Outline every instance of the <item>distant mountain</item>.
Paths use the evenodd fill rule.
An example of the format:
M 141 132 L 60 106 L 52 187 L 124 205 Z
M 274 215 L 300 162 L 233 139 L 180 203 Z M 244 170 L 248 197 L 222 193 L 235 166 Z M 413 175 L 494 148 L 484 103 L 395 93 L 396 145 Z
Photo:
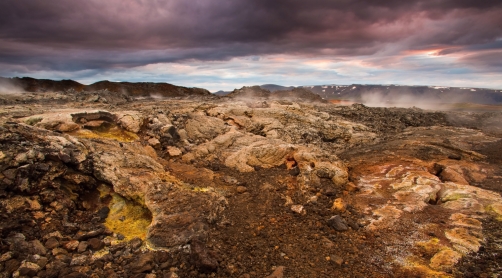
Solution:
M 208 90 L 199 88 L 190 88 L 164 83 L 139 82 L 135 83 L 129 82 L 121 82 L 101 81 L 88 85 L 84 85 L 72 80 L 65 80 L 57 81 L 45 79 L 36 79 L 28 77 L 18 78 L 6 78 L 0 77 L 0 84 L 8 84 L 16 87 L 28 92 L 64 92 L 69 90 L 73 90 L 78 92 L 85 91 L 107 90 L 112 92 L 125 93 L 130 96 L 137 97 L 155 96 L 166 97 L 180 97 L 193 95 L 206 96 L 210 96 L 211 94 Z
M 252 90 L 256 91 L 260 91 L 258 88 L 269 91 L 269 92 L 284 91 L 292 90 L 296 87 L 292 86 L 284 86 L 273 84 L 266 84 L 262 85 L 258 85 L 246 87 L 242 87 L 245 88 L 255 88 Z M 233 92 L 231 91 L 224 91 L 220 90 L 220 91 L 214 93 L 215 95 L 222 96 L 228 95 Z M 249 94 L 249 89 L 248 92 Z
M 214 95 L 220 96 L 224 96 L 229 94 L 232 92 L 230 91 L 226 91 L 220 90 L 214 93 Z
M 302 87 L 319 95 L 323 98 L 329 100 L 335 99 L 350 100 L 357 102 L 368 103 L 377 103 L 379 102 L 383 104 L 402 103 L 406 102 L 409 103 L 417 102 L 426 103 L 458 103 L 465 102 L 483 104 L 502 104 L 502 90 L 475 88 L 442 87 L 440 86 L 410 86 L 388 85 L 364 85 L 355 84 L 351 85 L 326 85 L 306 86 Z
M 265 84 L 258 87 L 262 87 L 260 88 L 268 90 L 271 92 L 279 91 L 280 90 L 284 91 L 285 90 L 292 90 L 296 87 L 292 86 L 287 86 L 289 87 L 273 84 Z
M 253 86 L 249 87 L 245 86 L 240 89 L 236 89 L 231 92 L 231 93 L 226 96 L 230 98 L 245 99 L 266 98 L 270 96 L 271 92 L 267 89 L 263 89 L 259 86 Z
M 226 96 L 226 97 L 244 100 L 289 100 L 309 102 L 327 102 L 318 95 L 305 88 L 297 88 L 291 87 L 294 89 L 279 90 L 272 92 L 259 86 L 254 86 L 250 87 L 243 87 L 240 89 L 236 89 Z
M 174 85 L 167 83 L 162 83 L 140 82 L 135 83 L 127 82 L 120 82 L 100 81 L 85 87 L 84 90 L 101 90 L 105 89 L 118 92 L 122 91 L 127 93 L 133 96 L 152 96 L 150 95 L 165 97 L 171 97 L 195 95 L 212 95 L 208 90 L 199 88 L 190 88 L 179 86 Z
M 225 96 L 243 98 L 292 99 L 310 101 L 316 101 L 318 94 L 320 100 L 346 100 L 363 103 L 370 106 L 404 106 L 431 107 L 437 104 L 466 103 L 497 105 L 502 105 L 502 90 L 498 90 L 479 88 L 468 88 L 433 86 L 370 85 L 355 84 L 351 85 L 321 85 L 297 87 L 268 84 L 237 89 L 231 92 L 219 91 L 213 94 L 204 89 L 183 87 L 165 83 L 137 82 L 122 82 L 100 81 L 87 86 L 72 80 L 60 80 L 38 79 L 27 77 L 4 78 L 0 76 L 0 89 L 4 90 L 34 92 L 66 92 L 70 90 L 76 92 L 86 92 L 104 90 L 111 92 L 124 93 L 133 97 L 146 97 L 150 96 L 167 97 L 202 96 Z
M 8 78 L 0 77 L 0 84 L 8 84 L 16 87 L 27 92 L 52 92 L 65 91 L 71 89 L 78 91 L 82 91 L 86 86 L 78 82 L 71 80 L 62 80 L 58 81 L 46 79 L 38 79 L 27 77 L 17 78 L 19 77 L 12 78 Z

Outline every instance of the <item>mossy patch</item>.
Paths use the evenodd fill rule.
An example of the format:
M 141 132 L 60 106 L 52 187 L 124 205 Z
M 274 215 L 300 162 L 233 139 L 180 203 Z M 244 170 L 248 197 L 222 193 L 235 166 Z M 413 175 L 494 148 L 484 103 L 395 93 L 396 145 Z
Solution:
M 110 211 L 104 225 L 114 232 L 123 235 L 127 241 L 137 237 L 145 240 L 147 232 L 147 228 L 150 224 L 152 220 L 152 216 L 150 211 L 137 203 L 125 199 L 113 192 L 112 199 L 109 205 Z

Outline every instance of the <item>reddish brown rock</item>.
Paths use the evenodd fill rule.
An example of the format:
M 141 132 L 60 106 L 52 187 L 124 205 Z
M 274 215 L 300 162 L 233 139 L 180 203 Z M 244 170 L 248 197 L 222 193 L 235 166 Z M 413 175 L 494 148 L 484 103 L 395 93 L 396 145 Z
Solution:
M 88 242 L 90 248 L 95 251 L 98 250 L 102 249 L 105 245 L 103 241 L 98 238 L 92 238 L 87 241 L 87 244 Z
M 77 252 L 80 253 L 84 252 L 86 251 L 88 246 L 89 246 L 89 243 L 86 241 L 83 241 L 79 242 L 79 244 L 77 248 Z
M 60 244 L 58 240 L 56 238 L 52 237 L 48 239 L 45 243 L 45 247 L 48 249 L 53 249 L 60 246 Z

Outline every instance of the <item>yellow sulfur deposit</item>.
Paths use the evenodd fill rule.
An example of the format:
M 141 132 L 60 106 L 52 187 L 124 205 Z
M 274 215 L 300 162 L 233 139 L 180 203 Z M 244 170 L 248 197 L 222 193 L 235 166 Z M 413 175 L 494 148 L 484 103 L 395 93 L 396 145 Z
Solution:
M 97 138 L 101 138 L 110 139 L 122 142 L 131 142 L 135 141 L 139 139 L 137 135 L 131 132 L 122 129 L 114 125 L 114 126 L 92 130 L 84 129 L 80 129 L 69 133 L 70 135 L 83 138 L 90 138 L 88 139 Z
M 152 220 L 152 216 L 149 210 L 140 205 L 125 199 L 115 193 L 112 194 L 112 199 L 109 206 L 110 210 L 109 214 L 105 222 L 105 226 L 116 233 L 122 234 L 126 240 L 130 240 L 136 237 L 140 238 L 144 240 L 146 238 L 147 228 L 150 224 Z

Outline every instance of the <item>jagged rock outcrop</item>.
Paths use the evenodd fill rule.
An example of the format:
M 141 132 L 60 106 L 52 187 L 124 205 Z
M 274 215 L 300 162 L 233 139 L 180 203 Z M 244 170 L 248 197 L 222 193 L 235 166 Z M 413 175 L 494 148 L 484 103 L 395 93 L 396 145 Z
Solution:
M 225 133 L 225 131 L 229 128 L 225 125 L 224 121 L 218 118 L 197 114 L 191 114 L 185 125 L 185 130 L 189 138 L 193 140 L 210 140 L 221 134 Z

